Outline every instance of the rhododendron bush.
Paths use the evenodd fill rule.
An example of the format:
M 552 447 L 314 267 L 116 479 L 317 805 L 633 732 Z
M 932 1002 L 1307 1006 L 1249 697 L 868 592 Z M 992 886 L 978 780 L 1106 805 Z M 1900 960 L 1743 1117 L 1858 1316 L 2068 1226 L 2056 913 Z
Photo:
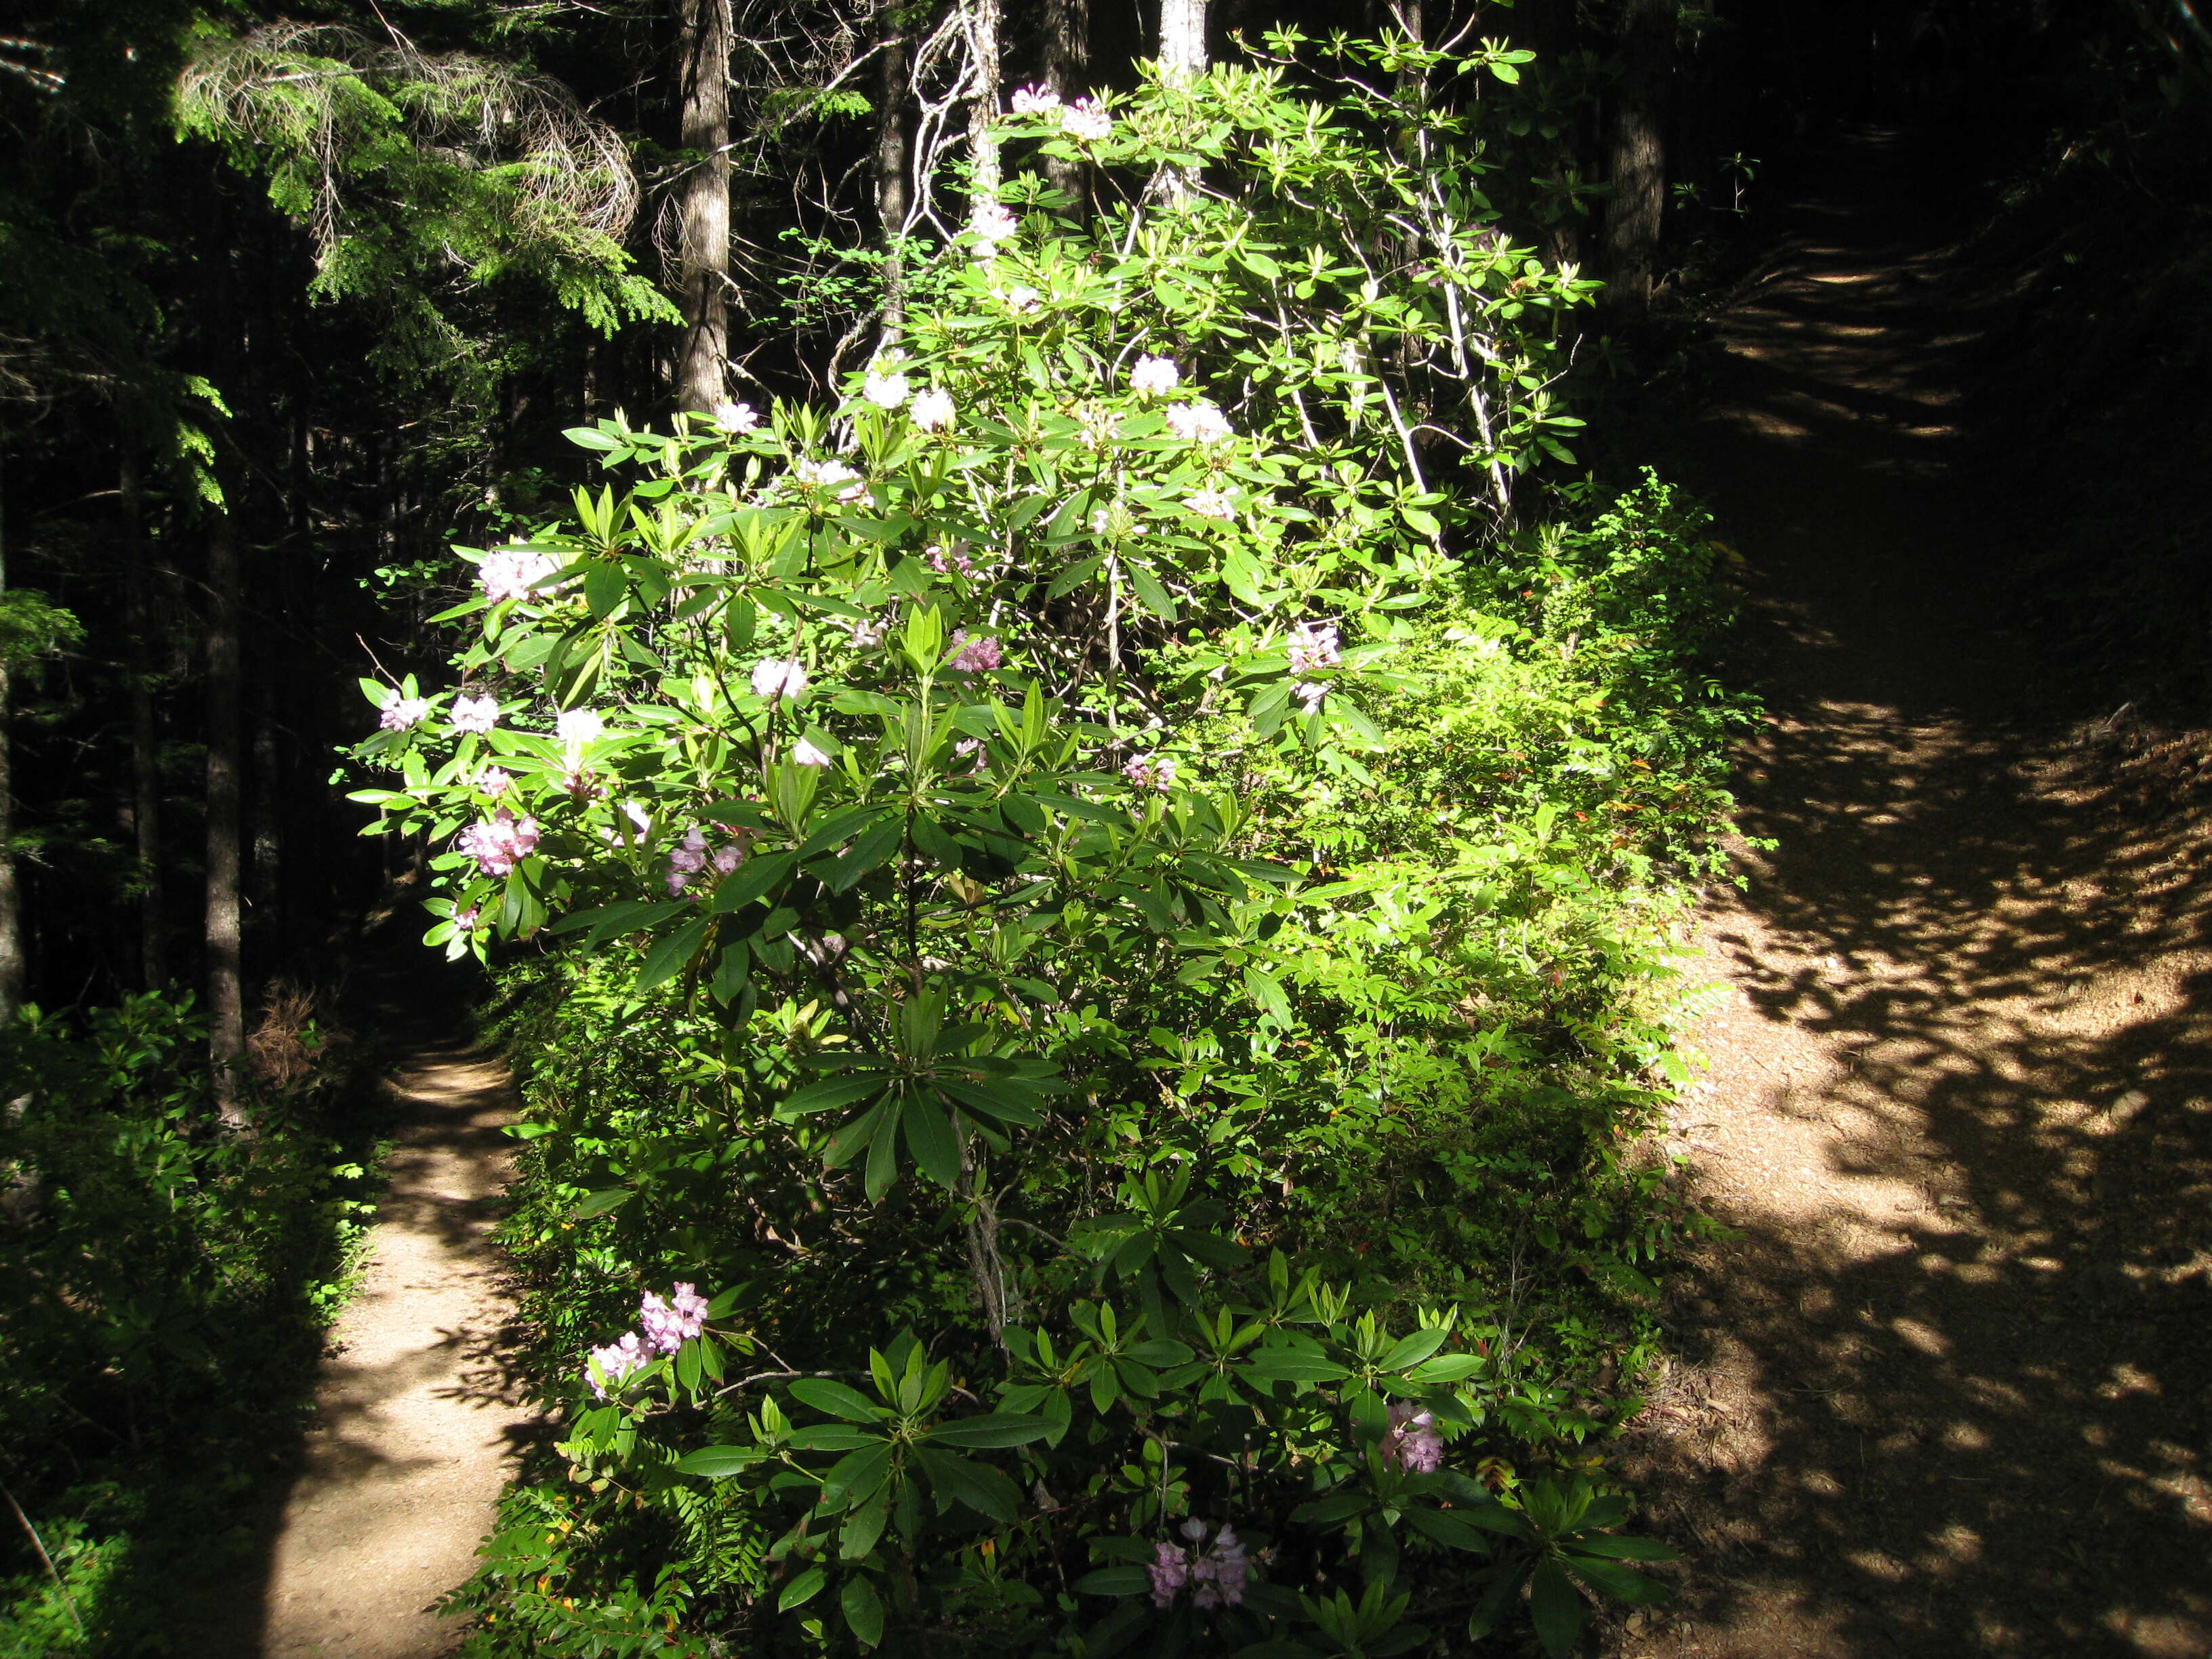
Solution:
M 1331 106 L 1289 95 L 1280 74 L 1226 70 L 1111 108 L 1024 94 L 1005 133 L 1091 162 L 1127 192 L 1079 228 L 1033 176 L 1015 179 L 913 283 L 903 325 L 833 405 L 735 404 L 660 431 L 617 416 L 570 434 L 601 465 L 568 520 L 469 558 L 474 590 L 447 617 L 474 630 L 447 690 L 372 685 L 382 719 L 361 753 L 398 775 L 358 797 L 434 848 L 432 944 L 485 957 L 524 944 L 532 1182 L 509 1238 L 532 1272 L 567 1480 L 519 1491 L 469 1602 L 484 1651 L 1399 1652 L 1470 1639 L 1529 1607 L 1553 1646 L 1571 1641 L 1589 1592 L 1648 1599 L 1622 1500 L 1573 1449 L 1597 1427 L 1483 1289 L 1490 1268 L 1453 1229 L 1480 1206 L 1481 1164 L 1437 1159 L 1492 1103 L 1528 1093 L 1565 1171 L 1620 1169 L 1603 1147 L 1653 1097 L 1638 1078 L 1665 1042 L 1623 988 L 1644 969 L 1597 893 L 1625 893 L 1638 833 L 1493 821 L 1480 855 L 1370 883 L 1320 866 L 1304 802 L 1382 797 L 1427 659 L 1486 660 L 1524 690 L 1613 661 L 1595 623 L 1585 665 L 1478 605 L 1461 558 L 1493 537 L 1513 478 L 1572 423 L 1550 400 L 1552 314 L 1587 289 L 1507 243 L 1480 210 L 1475 155 L 1416 173 L 1398 159 L 1371 93 Z M 1435 1182 L 1368 1260 L 1346 1255 L 1335 1182 Z M 1478 1012 L 1558 959 L 1581 975 L 1573 1042 Z M 1641 1295 L 1633 1250 L 1593 1242 L 1576 1269 Z M 1203 187 L 1155 188 L 1160 167 L 1202 167 Z M 1592 1242 L 1634 1206 L 1589 1204 Z M 1486 944 L 1516 929 L 1522 966 Z

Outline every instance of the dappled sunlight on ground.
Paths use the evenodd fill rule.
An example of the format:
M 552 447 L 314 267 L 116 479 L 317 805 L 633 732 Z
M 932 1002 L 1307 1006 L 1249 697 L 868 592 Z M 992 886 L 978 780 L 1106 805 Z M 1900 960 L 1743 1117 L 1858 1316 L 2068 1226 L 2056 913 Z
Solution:
M 1627 1654 L 2204 1656 L 2212 1632 L 2212 939 L 2203 744 L 2189 734 L 2146 732 L 2087 685 L 2064 684 L 1997 619 L 2009 564 L 2001 503 L 1978 496 L 1970 457 L 1973 337 L 1963 301 L 1944 287 L 1942 204 L 1903 208 L 1905 158 L 1893 142 L 1859 144 L 1787 258 L 1723 323 L 1730 379 L 1706 459 L 1726 530 L 1744 554 L 1772 721 L 1740 750 L 1743 890 L 1713 896 L 1698 934 L 1705 971 L 1726 987 L 1698 1034 L 1713 1066 L 1673 1131 L 1708 1202 L 1741 1236 L 1710 1250 L 1674 1310 L 1684 1353 L 1636 1434 L 1635 1472 L 1658 1523 L 1694 1553 L 1683 1607 L 1620 1638 Z

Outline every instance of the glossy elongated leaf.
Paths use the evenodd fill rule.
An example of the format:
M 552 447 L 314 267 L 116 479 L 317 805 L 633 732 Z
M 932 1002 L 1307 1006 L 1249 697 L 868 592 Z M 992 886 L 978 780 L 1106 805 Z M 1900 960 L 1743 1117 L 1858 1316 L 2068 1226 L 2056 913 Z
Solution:
M 636 994 L 645 994 L 673 978 L 685 968 L 704 939 L 709 922 L 703 918 L 690 922 L 657 942 L 647 953 L 634 989 Z
M 1568 1659 L 1587 1618 L 1589 1606 L 1560 1567 L 1549 1560 L 1539 1561 L 1530 1576 L 1530 1612 L 1538 1638 L 1550 1659 Z
M 700 1449 L 677 1461 L 673 1467 L 678 1472 L 714 1479 L 726 1478 L 762 1461 L 769 1455 L 759 1447 L 716 1446 Z
M 807 1570 L 791 1581 L 781 1592 L 777 1603 L 779 1612 L 787 1612 L 809 1601 L 822 1590 L 827 1581 L 826 1570 L 817 1565 Z
M 1403 1518 L 1413 1529 L 1432 1540 L 1456 1549 L 1487 1555 L 1491 1547 L 1488 1536 L 1460 1511 L 1431 1510 L 1413 1505 L 1403 1510 Z
M 852 1422 L 867 1424 L 879 1421 L 888 1414 L 886 1409 L 848 1385 L 828 1378 L 802 1378 L 789 1385 L 793 1397 L 830 1414 Z
M 890 818 L 873 824 L 860 834 L 851 848 L 840 856 L 828 875 L 826 884 L 833 892 L 845 892 L 890 859 L 903 840 L 903 826 L 900 819 Z
M 866 1556 L 880 1537 L 889 1516 L 890 1492 L 886 1487 L 852 1509 L 839 1532 L 838 1547 L 841 1558 L 850 1561 Z
M 571 1212 L 572 1217 L 578 1219 L 587 1219 L 606 1214 L 628 1203 L 635 1194 L 633 1188 L 617 1188 L 605 1190 L 590 1194 L 577 1204 Z
M 1586 1534 L 1577 1538 L 1571 1547 L 1577 1553 L 1618 1559 L 1656 1562 L 1669 1562 L 1680 1559 L 1679 1551 L 1656 1540 L 1637 1537 L 1622 1537 Z
M 1115 1565 L 1097 1569 L 1078 1579 L 1073 1587 L 1077 1592 L 1084 1594 L 1121 1596 L 1147 1593 L 1152 1586 L 1146 1567 L 1133 1565 Z
M 1396 1343 L 1377 1364 L 1380 1370 L 1398 1371 L 1407 1370 L 1432 1356 L 1447 1338 L 1448 1333 L 1441 1328 L 1429 1327 L 1412 1333 Z
M 1571 1548 L 1562 1553 L 1561 1560 L 1569 1571 L 1601 1594 L 1632 1604 L 1653 1604 L 1670 1599 L 1668 1587 L 1619 1562 L 1600 1559 Z
M 1001 1472 L 951 1453 L 923 1447 L 916 1449 L 916 1459 L 938 1492 L 993 1520 L 1010 1524 L 1018 1518 L 1019 1489 Z
M 1006 1448 L 1030 1443 L 1045 1437 L 1054 1426 L 1042 1417 L 1024 1413 L 995 1413 L 943 1422 L 931 1431 L 928 1438 L 933 1442 L 981 1448 Z
M 1310 1524 L 1327 1525 L 1340 1522 L 1373 1508 L 1376 1499 L 1365 1490 L 1336 1493 L 1299 1505 L 1291 1511 L 1291 1520 Z
M 878 1437 L 864 1448 L 855 1449 L 833 1466 L 823 1480 L 822 1504 L 826 1510 L 865 1504 L 884 1492 L 892 1473 L 890 1443 Z
M 754 856 L 717 885 L 709 905 L 711 914 L 729 914 L 744 908 L 783 884 L 797 862 L 792 852 L 784 852 Z
M 777 1106 L 776 1115 L 785 1120 L 819 1111 L 845 1106 L 882 1092 L 890 1079 L 878 1073 L 828 1079 L 800 1088 Z
M 1042 1121 L 1037 1112 L 1004 1085 L 986 1086 L 941 1076 L 936 1079 L 936 1088 L 961 1106 L 1000 1122 L 1019 1127 L 1033 1127 Z
M 1287 1349 L 1263 1349 L 1251 1356 L 1241 1369 L 1256 1381 L 1320 1382 L 1339 1381 L 1350 1375 L 1348 1368 L 1323 1356 Z
M 884 1621 L 884 1606 L 873 1585 L 864 1577 L 855 1577 L 848 1581 L 840 1596 L 841 1609 L 848 1627 L 863 1647 L 873 1648 L 881 1642 Z
M 880 1443 L 881 1436 L 861 1429 L 837 1425 L 817 1425 L 794 1431 L 788 1443 L 798 1449 L 850 1451 Z
M 907 1097 L 902 1111 L 902 1127 L 908 1148 L 918 1169 L 950 1191 L 957 1182 L 960 1165 L 959 1143 L 949 1117 L 936 1099 L 918 1090 Z
M 1413 1381 L 1425 1383 L 1439 1383 L 1460 1381 L 1480 1370 L 1487 1362 L 1479 1355 L 1462 1353 L 1439 1356 L 1425 1361 L 1413 1370 L 1409 1374 Z

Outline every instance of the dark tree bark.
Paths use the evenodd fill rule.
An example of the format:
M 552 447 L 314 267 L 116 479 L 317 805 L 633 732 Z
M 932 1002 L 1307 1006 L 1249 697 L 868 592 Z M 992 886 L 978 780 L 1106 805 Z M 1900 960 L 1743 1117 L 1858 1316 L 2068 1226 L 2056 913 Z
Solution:
M 245 1048 L 240 914 L 241 723 L 240 562 L 235 521 L 227 511 L 215 514 L 210 524 L 206 646 L 205 947 L 210 1058 L 222 1116 L 226 1122 L 241 1127 L 246 1121 L 241 1095 L 241 1068 Z
M 727 295 L 730 252 L 730 188 L 728 75 L 732 34 L 729 0 L 682 0 L 681 62 L 682 144 L 698 157 L 684 183 L 680 204 L 679 273 L 685 329 L 678 369 L 676 393 L 680 408 L 708 413 L 726 397 L 728 336 Z
M 282 806 L 275 664 L 267 664 L 257 673 L 254 698 L 251 802 L 251 853 L 249 899 L 256 930 L 257 945 L 264 963 L 283 960 L 286 950 L 281 864 L 283 847 Z
M 1622 48 L 1626 68 L 1617 92 L 1610 176 L 1612 189 L 1605 224 L 1608 299 L 1624 314 L 1638 315 L 1649 307 L 1662 219 L 1666 184 L 1664 127 L 1676 21 L 1676 0 L 1626 0 Z
M 904 39 L 895 30 L 886 37 L 878 57 L 876 172 L 876 208 L 884 245 L 883 319 L 885 339 L 895 338 L 903 323 L 904 265 L 900 244 L 909 208 L 908 150 L 906 105 L 908 88 L 908 58 Z
M 965 0 L 969 40 L 976 77 L 975 100 L 971 111 L 970 143 L 975 170 L 975 191 L 978 200 L 995 199 L 1002 179 L 996 121 L 1002 110 L 1000 27 L 1001 0 Z
M 143 489 L 137 459 L 126 444 L 121 457 L 118 481 L 123 517 L 132 787 L 132 822 L 138 903 L 138 957 L 142 988 L 152 991 L 167 981 L 162 867 L 161 854 L 161 775 L 150 644 L 153 626 L 144 539 Z
M 1048 89 L 1067 101 L 1087 93 L 1090 63 L 1090 0 L 1046 0 L 1042 11 L 1044 82 Z M 1074 204 L 1080 199 L 1083 167 L 1073 158 L 1046 157 L 1046 173 L 1050 184 Z
M 0 1027 L 11 1023 L 22 1002 L 26 983 L 26 963 L 20 887 L 12 845 L 13 807 L 9 672 L 4 659 L 0 659 Z M 5 591 L 5 524 L 0 520 L 0 593 Z

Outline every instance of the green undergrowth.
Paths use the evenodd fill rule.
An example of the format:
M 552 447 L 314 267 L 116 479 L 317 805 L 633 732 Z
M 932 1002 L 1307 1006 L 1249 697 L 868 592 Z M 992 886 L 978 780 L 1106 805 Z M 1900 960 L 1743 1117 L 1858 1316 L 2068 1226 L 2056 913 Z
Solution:
M 1010 1292 L 1011 1376 L 994 1386 L 958 1358 L 946 1382 L 1067 1425 L 1033 1453 L 1021 1522 L 949 1542 L 931 1571 L 936 1613 L 897 1652 L 1229 1652 L 1202 1620 L 1152 1626 L 1097 1601 L 1154 1547 L 1107 1534 L 1229 1511 L 1263 1553 L 1265 1579 L 1314 1597 L 1308 1608 L 1255 1582 L 1251 1602 L 1319 1632 L 1267 1652 L 1456 1652 L 1516 1623 L 1525 1583 L 1547 1641 L 1572 1640 L 1554 1559 L 1607 1593 L 1644 1596 L 1646 1583 L 1576 1551 L 1582 1532 L 1626 1514 L 1604 1455 L 1658 1341 L 1654 1277 L 1701 1223 L 1639 1139 L 1684 1075 L 1671 1030 L 1680 994 L 1668 945 L 1689 885 L 1717 871 L 1724 734 L 1748 712 L 1705 668 L 1724 614 L 1702 512 L 1652 478 L 1616 500 L 1570 497 L 1559 520 L 1459 569 L 1421 605 L 1358 619 L 1372 741 L 1313 763 L 1227 702 L 1192 724 L 1182 781 L 1231 791 L 1247 809 L 1236 853 L 1298 874 L 1243 923 L 1254 949 L 1043 975 L 1027 994 L 1054 999 L 1069 1094 L 1045 1127 L 1066 1154 L 1029 1163 L 990 1201 Z M 786 1490 L 683 1480 L 684 1447 L 775 1433 L 776 1408 L 691 1376 L 687 1406 L 624 1428 L 578 1391 L 587 1352 L 634 1316 L 641 1291 L 696 1282 L 735 1337 L 729 1372 L 890 1377 L 914 1355 L 988 1352 L 969 1222 L 910 1182 L 866 1206 L 834 1207 L 842 1181 L 751 1101 L 774 1092 L 824 1023 L 820 998 L 799 994 L 738 1019 L 674 987 L 636 995 L 641 950 L 512 959 L 489 1024 L 520 1073 L 520 1174 L 503 1237 L 522 1273 L 538 1397 L 570 1427 L 508 1495 L 482 1573 L 458 1597 L 477 1656 L 842 1651 L 883 1616 L 857 1575 L 834 1608 L 789 1532 Z M 1206 1344 L 1304 1320 L 1327 1344 L 1400 1330 L 1458 1390 L 1438 1406 L 1454 1467 L 1479 1476 L 1447 1518 L 1481 1497 L 1540 1547 L 1482 1566 L 1417 1534 L 1403 1547 L 1347 1497 L 1297 1509 L 1302 1468 L 1328 1489 L 1329 1453 L 1310 1444 L 1284 1464 L 1208 1443 L 1237 1408 L 1274 1425 L 1261 1368 L 1204 1384 Z M 1178 1270 L 1130 1253 L 1146 1213 L 1193 1252 Z M 989 1470 L 970 1505 L 996 1515 Z M 1382 1406 L 1346 1391 L 1355 1425 Z M 593 1433 L 628 1435 L 594 1459 Z
M 295 1448 L 325 1328 L 349 1293 L 368 1212 L 375 1123 L 351 1064 L 328 1049 L 313 1023 L 283 1033 L 289 1085 L 252 1088 L 251 1134 L 222 1127 L 209 1086 L 204 1025 L 189 1000 L 150 995 L 68 1015 L 27 1010 L 0 1039 L 0 1476 L 20 1513 L 0 1512 L 0 1648 L 13 1657 L 82 1653 L 112 1659 L 193 1652 L 202 1601 L 225 1583 L 250 1598 L 259 1508 Z

